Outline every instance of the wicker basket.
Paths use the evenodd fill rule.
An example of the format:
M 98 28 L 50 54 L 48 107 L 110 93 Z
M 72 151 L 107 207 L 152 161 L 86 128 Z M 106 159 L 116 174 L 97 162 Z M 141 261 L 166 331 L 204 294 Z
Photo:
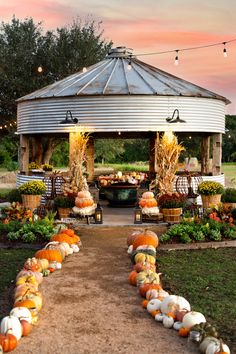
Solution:
M 169 208 L 164 208 L 160 210 L 163 215 L 164 219 L 165 222 L 174 223 L 179 223 L 180 221 L 180 217 L 182 213 L 182 208 L 173 208 L 167 209 Z
M 67 218 L 69 217 L 71 212 L 71 208 L 58 208 L 58 212 L 59 216 L 60 219 Z
M 21 195 L 22 199 L 22 202 L 24 207 L 27 208 L 34 210 L 35 209 L 40 205 L 41 201 L 41 195 L 27 195 L 23 194 Z
M 202 203 L 203 208 L 209 208 L 217 206 L 221 201 L 221 194 L 218 194 L 214 195 L 201 195 Z
M 227 211 L 231 211 L 231 210 L 236 208 L 236 203 L 224 202 L 223 205 L 224 210 Z

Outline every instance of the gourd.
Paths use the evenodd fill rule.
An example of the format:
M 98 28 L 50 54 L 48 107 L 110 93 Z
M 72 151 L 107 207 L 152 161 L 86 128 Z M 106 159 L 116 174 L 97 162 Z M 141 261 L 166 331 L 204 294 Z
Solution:
M 27 293 L 38 291 L 38 284 L 34 285 L 36 284 L 25 283 L 24 284 L 17 286 L 14 291 L 14 298 L 18 298 L 17 297 L 25 295 Z
M 34 301 L 33 301 L 29 299 L 25 299 L 25 300 L 18 301 L 14 303 L 14 307 L 25 307 L 29 309 L 30 310 L 35 308 L 35 304 Z
M 10 312 L 10 316 L 14 316 L 18 318 L 20 321 L 23 320 L 27 321 L 27 322 L 31 323 L 32 319 L 32 316 L 28 308 L 22 307 L 14 307 Z
M 14 316 L 6 316 L 2 319 L 0 327 L 0 332 L 4 334 L 6 333 L 11 334 L 13 334 L 16 338 L 18 340 L 21 338 L 22 334 L 22 330 L 20 322 L 18 318 Z
M 26 300 L 30 300 L 32 301 L 34 305 L 32 306 L 35 307 L 39 312 L 42 307 L 42 296 L 40 292 L 36 292 L 34 293 L 28 293 L 25 295 L 19 298 L 17 298 L 15 299 L 15 303 L 17 303 L 22 302 Z
M 39 271 L 40 273 L 41 269 L 41 264 L 39 263 L 37 258 L 33 257 L 32 258 L 28 258 L 24 264 L 24 268 L 28 270 L 30 270 L 34 272 Z
M 199 350 L 203 353 L 206 353 L 207 347 L 212 343 L 220 344 L 220 342 L 217 338 L 210 336 L 208 336 L 204 338 L 202 342 L 201 342 L 199 346 Z
M 156 284 L 160 284 L 160 274 L 162 273 L 157 273 L 150 270 L 146 270 L 148 271 L 144 271 L 137 274 L 136 278 L 137 286 L 139 286 L 146 283 L 152 284 L 150 283 Z
M 150 245 L 154 247 L 155 248 L 157 248 L 158 244 L 158 239 L 155 237 L 144 231 L 144 233 L 139 234 L 135 239 L 133 243 L 133 249 L 135 250 L 138 246 L 145 245 Z
M 33 327 L 32 327 L 31 323 L 27 322 L 29 321 L 24 320 L 20 320 L 21 325 L 22 329 L 22 336 L 26 336 L 31 332 Z
M 40 264 L 43 272 L 45 270 L 48 269 L 48 265 L 49 263 L 47 259 L 37 259 L 39 264 Z
M 154 252 L 155 252 L 156 255 L 156 248 L 154 246 L 150 245 L 140 245 L 142 246 L 138 246 L 136 249 L 136 251 L 140 251 L 142 252 L 144 250 L 150 250 Z
M 155 264 L 156 262 L 156 257 L 149 254 L 141 253 L 137 253 L 134 258 L 134 262 L 136 263 L 143 262 L 141 263 L 148 262 L 152 264 Z
M 186 309 L 189 311 L 191 310 L 190 305 L 188 301 L 183 297 L 175 295 L 169 295 L 164 298 L 161 305 L 161 309 L 162 313 L 166 314 L 171 311 L 172 312 L 173 312 L 176 314 L 178 310 L 182 309 Z
M 133 270 L 134 270 L 139 273 L 139 272 L 147 270 L 151 270 L 155 272 L 156 271 L 156 267 L 155 265 L 148 262 L 142 263 L 140 262 L 138 263 L 133 266 Z
M 43 249 L 38 251 L 37 251 L 35 255 L 36 258 L 41 258 L 46 259 L 50 262 L 51 261 L 56 261 L 61 263 L 62 261 L 62 256 L 60 251 L 56 250 L 47 249 Z
M 157 299 L 153 299 L 149 301 L 147 305 L 147 310 L 150 314 L 153 311 L 159 310 L 161 306 L 161 301 Z
M 141 296 L 145 298 L 146 296 L 147 291 L 151 289 L 155 289 L 160 290 L 162 289 L 160 285 L 160 284 L 147 283 L 142 285 L 139 288 L 139 292 Z
M 77 196 L 80 198 L 87 198 L 91 197 L 91 193 L 88 191 L 85 190 L 78 192 Z
M 78 253 L 80 250 L 77 244 L 73 244 L 70 246 L 73 251 L 73 253 Z
M 204 338 L 208 336 L 215 337 L 217 338 L 219 335 L 217 331 L 214 326 L 213 326 L 208 322 L 204 322 L 199 324 L 194 325 L 191 329 L 191 331 L 195 331 L 199 332 L 202 338 Z
M 131 273 L 129 275 L 128 279 L 130 284 L 134 286 L 138 285 L 137 284 L 137 280 L 136 282 L 137 274 L 139 274 L 135 271 L 131 271 Z
M 56 270 L 60 270 L 62 267 L 61 263 L 54 261 L 53 261 L 49 263 L 49 269 L 54 268 Z
M 26 284 L 30 283 L 28 284 L 38 285 L 38 283 L 35 276 L 33 275 L 28 275 L 30 276 L 24 275 L 26 276 L 22 276 L 18 278 L 16 282 L 16 286 L 21 285 L 26 283 Z
M 150 199 L 154 198 L 154 193 L 150 191 L 146 191 L 148 192 L 144 192 L 142 195 L 142 198 L 146 199 Z
M 27 276 L 34 276 L 36 279 L 38 284 L 41 284 L 43 280 L 43 276 L 41 272 L 28 270 L 24 269 L 22 269 L 17 275 L 16 280 L 17 280 L 22 277 Z
M 197 324 L 199 324 L 203 322 L 206 322 L 205 316 L 201 313 L 199 312 L 191 311 L 184 315 L 183 320 L 183 326 L 186 328 L 190 328 Z
M 68 243 L 64 242 L 59 242 L 58 246 L 62 249 L 64 250 L 65 254 L 65 256 L 68 256 L 70 253 L 70 247 Z
M 172 328 L 174 323 L 174 319 L 171 317 L 164 315 L 163 320 L 163 326 L 166 328 Z
M 15 335 L 8 333 L 4 334 L 0 333 L 0 345 L 2 348 L 4 353 L 7 352 L 9 352 L 13 350 L 17 347 L 18 342 L 16 337 L 15 336 Z
M 151 256 L 154 257 L 155 261 L 153 262 L 148 261 L 148 258 L 144 258 L 144 261 L 141 263 L 148 262 L 154 264 L 156 263 L 156 250 L 154 251 L 153 249 L 147 248 L 145 249 L 144 248 L 137 250 L 137 249 L 132 252 L 131 256 L 131 260 L 133 263 L 137 263 L 136 260 L 136 255 L 139 254 L 146 254 Z

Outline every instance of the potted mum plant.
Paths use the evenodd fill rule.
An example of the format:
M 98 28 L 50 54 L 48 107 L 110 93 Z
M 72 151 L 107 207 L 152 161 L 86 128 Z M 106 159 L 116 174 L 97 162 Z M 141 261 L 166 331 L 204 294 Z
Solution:
M 223 204 L 224 210 L 229 211 L 230 211 L 235 208 L 236 208 L 236 188 L 226 188 L 224 191 L 224 192 L 221 197 L 221 201 Z
M 175 192 L 173 193 L 166 193 L 161 195 L 158 199 L 158 204 L 160 208 L 164 218 L 164 221 L 171 223 L 179 223 L 180 221 L 180 217 L 182 213 L 182 209 L 186 204 L 186 195 Z
M 46 191 L 46 186 L 44 182 L 37 180 L 33 180 L 35 181 L 29 181 L 24 183 L 18 188 L 22 198 L 22 203 L 25 208 L 33 209 L 33 210 L 37 208 L 40 205 L 41 199 L 42 194 Z
M 73 206 L 74 208 L 75 202 L 75 198 L 73 197 L 61 195 L 59 196 L 57 196 L 54 200 L 54 204 L 58 211 L 59 217 L 60 219 L 69 217 L 69 216 L 71 212 Z
M 202 181 L 198 186 L 198 193 L 201 195 L 203 208 L 209 208 L 216 207 L 221 201 L 221 195 L 222 195 L 224 191 L 224 187 L 221 183 L 213 181 Z

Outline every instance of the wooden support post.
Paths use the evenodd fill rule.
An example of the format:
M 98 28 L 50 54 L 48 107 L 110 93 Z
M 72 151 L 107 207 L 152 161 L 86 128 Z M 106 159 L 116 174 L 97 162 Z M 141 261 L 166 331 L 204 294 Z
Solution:
M 216 133 L 218 134 L 213 134 L 213 146 L 212 155 L 213 153 L 212 160 L 212 175 L 220 175 L 221 173 L 221 168 L 222 150 L 222 134 L 220 133 Z
M 157 172 L 156 160 L 157 146 L 156 142 L 157 142 L 158 137 L 158 133 L 154 133 L 149 140 L 149 172 L 151 176 L 155 176 Z
M 20 167 L 20 172 L 24 172 L 26 173 L 28 172 L 29 158 L 29 139 L 28 135 L 22 135 L 21 133 L 20 138 L 20 149 L 19 153 Z
M 88 176 L 88 182 L 89 182 L 93 181 L 94 177 L 94 141 L 93 137 L 90 136 L 87 145 L 87 152 L 86 150 L 87 159 L 86 164 Z
M 210 149 L 210 136 L 205 135 L 202 137 L 201 148 L 201 174 L 206 175 L 210 174 L 209 173 L 209 167 Z

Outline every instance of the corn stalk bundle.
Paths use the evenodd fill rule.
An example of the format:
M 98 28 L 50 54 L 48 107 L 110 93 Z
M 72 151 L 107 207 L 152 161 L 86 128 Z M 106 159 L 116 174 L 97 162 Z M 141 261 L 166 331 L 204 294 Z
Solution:
M 157 184 L 159 191 L 160 195 L 169 192 L 173 192 L 173 186 L 178 165 L 178 161 L 180 154 L 185 148 L 180 144 L 178 144 L 178 140 L 176 136 L 171 132 L 165 132 L 161 138 L 158 136 L 155 146 L 156 154 L 155 153 L 156 158 L 157 174 Z

